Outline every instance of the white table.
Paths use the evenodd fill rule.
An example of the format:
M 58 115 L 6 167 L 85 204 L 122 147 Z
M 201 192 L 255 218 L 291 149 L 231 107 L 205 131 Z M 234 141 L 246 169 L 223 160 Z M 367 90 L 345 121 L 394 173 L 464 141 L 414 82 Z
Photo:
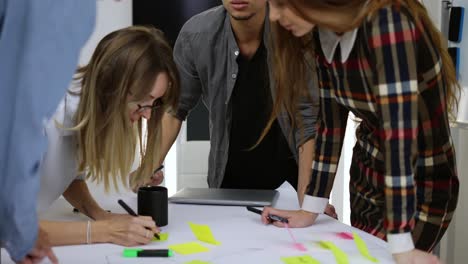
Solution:
M 393 263 L 391 256 L 387 251 L 385 242 L 364 232 L 344 224 L 325 215 L 321 215 L 313 226 L 307 228 L 291 229 L 296 239 L 307 247 L 308 252 L 301 252 L 294 248 L 286 229 L 277 228 L 273 226 L 266 226 L 261 223 L 259 215 L 247 211 L 244 207 L 187 205 L 169 204 L 169 224 L 161 229 L 169 234 L 169 241 L 152 243 L 141 248 L 167 248 L 167 245 L 196 241 L 189 227 L 188 222 L 209 225 L 216 239 L 222 243 L 219 247 L 201 242 L 198 242 L 211 249 L 209 252 L 187 255 L 179 255 L 169 258 L 121 258 L 123 247 L 109 244 L 101 244 L 55 247 L 54 251 L 61 263 L 96 263 L 100 264 L 147 263 L 184 263 L 191 260 L 203 260 L 212 263 L 232 264 L 261 263 L 278 264 L 283 263 L 280 258 L 291 256 L 309 255 L 323 263 L 336 263 L 332 253 L 319 247 L 316 242 L 323 240 L 332 241 L 349 255 L 350 263 L 372 263 L 361 257 L 353 241 L 341 239 L 336 236 L 335 232 L 356 232 L 365 240 L 372 255 L 378 259 L 380 263 Z M 54 220 L 86 220 L 85 216 L 72 213 L 72 209 L 62 197 L 50 209 L 42 218 Z M 298 209 L 298 204 L 294 189 L 288 184 L 279 188 L 280 194 L 276 207 L 284 209 Z M 104 208 L 110 209 L 114 212 L 125 213 L 116 203 L 118 197 L 109 197 L 104 201 L 100 201 Z M 123 199 L 131 206 L 136 209 L 136 195 L 126 195 Z M 13 263 L 4 249 L 2 249 L 1 263 Z

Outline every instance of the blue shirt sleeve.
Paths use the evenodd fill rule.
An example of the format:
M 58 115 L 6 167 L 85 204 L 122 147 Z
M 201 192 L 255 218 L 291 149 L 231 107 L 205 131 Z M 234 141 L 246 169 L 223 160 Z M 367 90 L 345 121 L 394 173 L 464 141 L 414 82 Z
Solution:
M 80 50 L 94 28 L 96 0 L 63 0 L 59 1 L 49 0 L 34 1 L 26 0 L 0 0 L 0 114 L 0 195 L 0 241 L 14 260 L 21 260 L 33 247 L 36 239 L 38 226 L 36 211 L 36 205 L 40 179 L 38 173 L 39 162 L 46 147 L 46 139 L 43 132 L 44 121 L 54 110 L 69 84 L 77 64 Z
M 5 0 L 0 0 L 0 36 L 1 36 L 3 25 L 3 21 L 5 9 Z

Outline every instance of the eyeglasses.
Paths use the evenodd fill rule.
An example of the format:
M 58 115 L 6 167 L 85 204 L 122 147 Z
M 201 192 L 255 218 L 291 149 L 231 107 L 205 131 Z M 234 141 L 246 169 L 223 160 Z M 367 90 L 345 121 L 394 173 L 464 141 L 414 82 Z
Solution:
M 156 110 L 162 106 L 163 104 L 163 102 L 161 98 L 159 98 L 155 100 L 152 105 L 143 105 L 137 104 L 138 107 L 137 112 L 140 113 L 141 113 L 149 109 L 152 111 Z

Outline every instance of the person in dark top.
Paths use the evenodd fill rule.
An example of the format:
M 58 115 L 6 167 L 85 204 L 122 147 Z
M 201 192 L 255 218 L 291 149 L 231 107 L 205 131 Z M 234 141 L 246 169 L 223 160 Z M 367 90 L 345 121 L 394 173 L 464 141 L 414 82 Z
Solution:
M 174 59 L 179 69 L 181 80 L 181 94 L 177 110 L 165 113 L 162 118 L 162 161 L 176 139 L 183 121 L 201 99 L 209 111 L 210 149 L 207 181 L 209 188 L 276 189 L 286 180 L 297 190 L 300 203 L 305 192 L 311 171 L 312 153 L 314 143 L 318 93 L 310 77 L 308 90 L 310 95 L 299 106 L 302 127 L 291 127 L 289 119 L 283 116 L 273 123 L 271 131 L 257 147 L 253 148 L 267 123 L 272 112 L 273 101 L 275 96 L 270 74 L 268 38 L 269 26 L 267 4 L 265 0 L 247 0 L 243 1 L 223 0 L 223 5 L 205 11 L 189 19 L 181 29 L 174 48 Z M 156 185 L 163 181 L 163 173 L 156 173 L 148 184 Z M 330 207 L 330 216 L 336 216 L 333 207 Z
M 277 121 L 275 121 L 265 138 L 256 147 L 252 149 L 266 125 L 272 109 L 272 100 L 268 77 L 267 54 L 265 46 L 261 43 L 255 54 L 250 59 L 240 55 L 237 59 L 239 70 L 233 92 L 231 96 L 232 112 L 232 117 L 230 133 L 230 141 L 228 159 L 221 188 L 233 188 L 242 189 L 246 188 L 257 189 L 275 189 L 286 180 L 297 189 L 297 164 Z

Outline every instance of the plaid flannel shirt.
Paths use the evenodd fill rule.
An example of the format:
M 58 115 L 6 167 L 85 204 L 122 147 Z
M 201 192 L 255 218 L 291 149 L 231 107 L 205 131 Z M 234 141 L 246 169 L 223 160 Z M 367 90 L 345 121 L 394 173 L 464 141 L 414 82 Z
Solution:
M 343 143 L 349 111 L 362 120 L 357 130 L 357 147 L 362 148 L 370 159 L 380 161 L 383 165 L 381 170 L 368 167 L 362 168 L 377 195 L 367 198 L 369 202 L 381 201 L 382 205 L 383 230 L 386 234 L 393 254 L 414 248 L 410 234 L 415 224 L 415 218 L 437 223 L 452 213 L 447 207 L 447 201 L 456 199 L 458 192 L 458 180 L 445 100 L 447 91 L 447 86 L 442 73 L 442 60 L 428 33 L 417 26 L 414 19 L 405 8 L 390 5 L 379 10 L 357 29 L 357 35 L 347 61 L 342 60 L 338 48 L 329 64 L 323 52 L 327 47 L 320 47 L 320 35 L 317 30 L 314 35 L 321 103 L 317 126 L 316 148 L 311 179 L 303 206 L 304 210 L 320 213 L 324 210 L 331 191 Z M 402 249 L 401 243 L 406 244 Z

